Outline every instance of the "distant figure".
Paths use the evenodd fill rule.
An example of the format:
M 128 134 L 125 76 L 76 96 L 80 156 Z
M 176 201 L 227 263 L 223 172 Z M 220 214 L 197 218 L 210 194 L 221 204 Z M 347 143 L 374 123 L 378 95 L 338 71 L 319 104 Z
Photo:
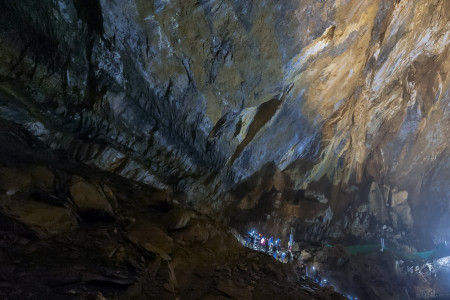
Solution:
M 267 238 L 263 237 L 262 237 L 260 241 L 260 249 L 258 250 L 262 251 L 265 251 L 267 242 Z
M 289 251 L 291 251 L 294 243 L 293 236 L 292 232 L 291 234 L 290 232 L 288 246 Z
M 251 243 L 251 236 L 246 236 L 245 242 L 245 246 L 248 247 L 250 247 Z
M 256 244 L 255 242 L 256 246 L 255 244 L 255 249 L 261 249 L 261 245 L 262 235 L 259 233 L 255 238 Z
M 275 253 L 277 252 L 278 248 L 274 243 L 272 246 L 272 252 Z
M 288 262 L 293 262 L 294 260 L 294 255 L 291 250 L 289 250 L 288 255 Z
M 313 267 L 314 273 L 314 280 L 315 282 L 320 284 L 321 281 L 321 277 L 318 270 Z
M 381 238 L 381 247 L 380 252 L 383 252 L 385 248 L 385 245 L 384 238 Z

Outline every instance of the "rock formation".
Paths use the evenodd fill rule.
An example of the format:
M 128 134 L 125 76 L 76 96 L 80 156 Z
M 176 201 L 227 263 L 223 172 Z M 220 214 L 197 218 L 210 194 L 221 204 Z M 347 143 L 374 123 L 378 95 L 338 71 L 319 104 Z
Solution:
M 14 144 L 8 138 L 15 139 L 15 153 L 1 149 L 0 192 L 0 298 L 7 300 L 32 298 L 37 299 L 245 299 L 277 298 L 282 295 L 283 299 L 346 299 L 329 287 L 321 287 L 308 278 L 298 276 L 292 264 L 283 264 L 274 260 L 271 256 L 253 251 L 240 245 L 229 228 L 207 216 L 183 208 L 176 204 L 177 197 L 171 193 L 96 171 L 85 166 L 52 157 L 39 157 L 45 150 L 38 145 L 28 144 L 18 136 L 13 134 L 15 128 L 3 123 L 8 132 L 0 132 L 0 140 L 8 145 Z
M 13 197 L 22 191 L 39 190 L 45 199 L 52 199 L 59 178 L 45 167 L 47 163 L 73 164 L 63 197 L 69 197 L 70 209 L 29 198 L 6 205 L 2 212 L 26 226 L 42 238 L 73 230 L 79 218 L 113 219 L 121 206 L 109 185 L 95 185 L 79 174 L 82 167 L 175 194 L 179 205 L 240 230 L 253 226 L 284 237 L 293 228 L 296 240 L 321 241 L 376 240 L 381 236 L 418 249 L 449 239 L 450 153 L 448 141 L 450 137 L 450 2 L 446 0 L 349 0 L 345 1 L 163 0 L 5 0 L 0 3 L 0 114 L 2 163 L 12 170 L 0 169 L 3 197 Z M 173 229 L 183 228 L 192 217 L 181 212 L 183 218 L 172 224 Z M 167 240 L 162 250 L 151 248 L 158 253 L 171 248 Z M 27 146 L 43 150 L 39 154 Z M 146 247 L 138 235 L 136 241 Z

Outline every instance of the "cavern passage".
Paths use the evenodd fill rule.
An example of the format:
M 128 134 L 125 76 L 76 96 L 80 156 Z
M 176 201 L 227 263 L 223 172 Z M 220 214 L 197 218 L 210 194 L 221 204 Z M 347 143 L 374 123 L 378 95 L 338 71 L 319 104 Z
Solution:
M 1 0 L 0 5 L 0 299 L 398 299 L 450 299 L 450 227 L 450 0 Z M 263 240 L 246 235 L 253 230 L 267 237 L 280 238 L 280 246 L 261 246 Z M 281 263 L 276 252 L 287 256 Z

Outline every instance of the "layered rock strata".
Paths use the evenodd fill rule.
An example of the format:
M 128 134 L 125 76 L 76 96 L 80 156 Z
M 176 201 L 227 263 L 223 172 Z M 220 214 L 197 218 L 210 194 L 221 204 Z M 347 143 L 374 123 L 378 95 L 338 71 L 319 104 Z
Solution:
M 449 155 L 449 28 L 450 4 L 447 0 L 286 1 L 141 1 L 27 0 L 18 2 L 6 0 L 0 4 L 0 118 L 18 124 L 51 148 L 65 153 L 74 160 L 159 188 L 186 192 L 184 202 L 206 213 L 220 212 L 224 218 L 239 224 L 246 221 L 235 216 L 255 216 L 255 222 L 262 224 L 270 218 L 283 234 L 293 225 L 299 237 L 314 239 L 350 236 L 373 238 L 382 233 L 383 224 L 397 233 L 425 234 L 435 241 L 448 239 Z M 242 190 L 246 185 L 255 190 Z

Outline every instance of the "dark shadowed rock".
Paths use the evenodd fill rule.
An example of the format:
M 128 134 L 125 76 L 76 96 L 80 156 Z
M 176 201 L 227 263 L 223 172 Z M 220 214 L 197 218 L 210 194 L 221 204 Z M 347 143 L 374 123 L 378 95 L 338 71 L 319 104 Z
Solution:
M 173 242 L 171 237 L 170 237 L 162 230 L 155 224 L 148 222 L 138 222 L 132 225 L 129 230 L 129 237 L 131 241 L 143 247 L 151 252 L 157 253 L 165 260 L 170 260 L 169 256 L 172 252 Z
M 45 204 L 32 201 L 14 201 L 14 203 L 7 204 L 2 208 L 4 212 L 14 218 L 28 226 L 40 236 L 44 238 L 74 230 L 77 226 L 77 220 L 71 211 L 65 208 Z
M 72 183 L 70 187 L 70 191 L 71 197 L 74 203 L 81 212 L 85 212 L 90 210 L 94 210 L 103 211 L 109 214 L 113 214 L 112 208 L 106 196 L 99 186 L 97 186 L 86 181 L 83 178 L 75 176 L 72 180 Z

